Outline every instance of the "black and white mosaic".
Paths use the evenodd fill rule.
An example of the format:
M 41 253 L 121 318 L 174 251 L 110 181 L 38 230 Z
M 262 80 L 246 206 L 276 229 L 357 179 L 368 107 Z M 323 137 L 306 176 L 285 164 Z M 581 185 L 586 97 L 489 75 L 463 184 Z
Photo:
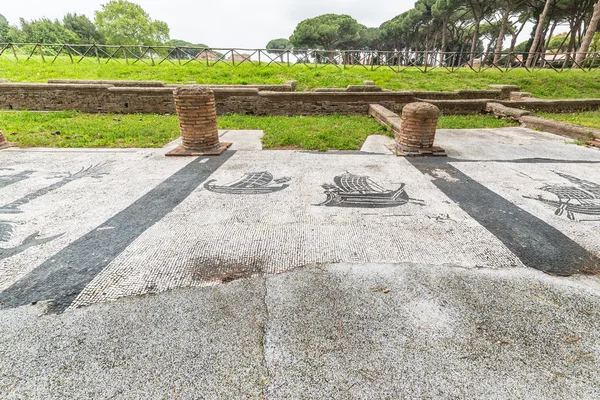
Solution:
M 156 151 L 117 152 L 110 154 L 73 152 L 67 157 L 53 153 L 1 153 L 13 169 L 7 170 L 0 201 L 0 299 L 1 307 L 16 307 L 36 301 L 51 300 L 54 311 L 182 287 L 213 285 L 259 274 L 276 274 L 300 267 L 328 263 L 413 263 L 421 265 L 450 265 L 465 268 L 494 268 L 529 267 L 570 266 L 548 272 L 568 274 L 580 271 L 578 263 L 589 255 L 600 254 L 597 220 L 574 224 L 571 216 L 582 222 L 586 216 L 592 217 L 597 199 L 596 164 L 583 165 L 578 154 L 576 164 L 564 159 L 562 163 L 467 159 L 450 159 L 431 164 L 427 161 L 409 161 L 386 154 L 357 153 L 264 152 L 251 150 L 232 151 L 213 159 L 167 159 Z M 19 174 L 15 171 L 79 171 L 50 178 L 39 173 Z M 114 161 L 109 168 L 95 166 Z M 548 205 L 557 211 L 555 216 L 548 212 Z M 592 176 L 588 182 L 575 176 Z M 80 171 L 81 165 L 93 165 Z
M 31 171 L 27 170 L 22 172 L 6 175 L 1 175 L 0 178 L 0 188 L 2 188 L 21 181 L 30 178 L 28 177 L 36 171 Z M 7 170 L 9 169 L 4 169 Z
M 392 190 L 384 188 L 374 181 L 368 176 L 361 176 L 348 173 L 334 177 L 334 184 L 324 184 L 322 186 L 328 199 L 318 205 L 322 206 L 337 207 L 376 208 L 388 208 L 400 206 L 409 203 L 409 198 L 404 189 L 405 185 L 403 182 L 397 189 Z
M 518 258 L 491 234 L 438 191 L 428 178 L 404 160 L 388 156 L 336 155 L 328 157 L 318 154 L 295 152 L 238 152 L 212 175 L 207 183 L 190 194 L 187 199 L 140 235 L 96 276 L 73 302 L 72 308 L 131 295 L 159 292 L 179 287 L 212 285 L 257 274 L 275 274 L 312 264 L 344 262 L 412 262 L 438 265 L 455 264 L 473 268 L 478 266 L 503 267 L 522 266 Z M 323 188 L 320 183 L 331 179 L 331 171 L 347 170 L 352 165 L 352 173 L 339 175 L 341 187 L 375 190 L 386 195 L 384 207 L 356 207 L 314 206 L 322 201 Z M 265 171 L 275 164 L 280 176 L 295 177 L 289 187 L 263 196 L 225 195 L 240 179 L 244 185 L 251 177 L 238 171 Z M 411 184 L 411 196 L 423 201 L 411 201 L 398 177 Z M 223 185 L 225 192 L 207 188 L 220 182 L 233 182 Z M 358 197 L 360 202 L 368 206 L 371 200 Z
M 57 190 L 71 182 L 84 178 L 99 178 L 107 174 L 102 172 L 103 164 L 98 164 L 87 167 L 83 167 L 78 171 L 74 173 L 68 173 L 62 174 L 61 180 L 57 182 L 29 193 L 22 197 L 3 206 L 0 206 L 0 214 L 18 214 L 24 212 L 19 208 L 23 205 L 28 203 L 53 191 Z M 34 171 L 25 171 L 24 173 L 13 175 L 14 180 L 11 183 L 22 180 L 29 176 Z M 16 177 L 19 177 L 18 181 Z
M 576 214 L 597 217 L 600 222 L 600 185 L 592 182 L 559 172 L 554 173 L 570 182 L 572 185 L 547 185 L 539 189 L 557 196 L 556 199 L 549 199 L 539 196 L 535 199 L 555 209 L 554 214 L 558 216 L 566 215 L 568 219 L 573 221 L 577 220 Z M 532 197 L 524 196 L 527 199 Z
M 268 194 L 286 189 L 289 185 L 287 182 L 291 181 L 291 178 L 285 177 L 274 179 L 273 175 L 267 171 L 262 171 L 260 172 L 253 172 L 247 173 L 239 179 L 228 184 L 222 185 L 215 184 L 216 180 L 209 180 L 204 184 L 204 188 L 212 192 L 226 194 L 250 195 L 263 194 Z

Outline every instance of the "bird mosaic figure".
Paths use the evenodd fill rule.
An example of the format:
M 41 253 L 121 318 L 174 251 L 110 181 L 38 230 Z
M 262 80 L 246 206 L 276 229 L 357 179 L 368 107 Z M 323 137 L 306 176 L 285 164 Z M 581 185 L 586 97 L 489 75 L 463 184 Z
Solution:
M 539 189 L 556 195 L 559 200 L 552 200 L 546 199 L 540 196 L 534 199 L 555 208 L 555 215 L 559 216 L 566 215 L 569 220 L 576 221 L 576 214 L 596 216 L 600 216 L 600 185 L 595 183 L 578 178 L 564 173 L 554 172 L 556 174 L 574 184 L 570 186 L 562 185 L 547 185 Z

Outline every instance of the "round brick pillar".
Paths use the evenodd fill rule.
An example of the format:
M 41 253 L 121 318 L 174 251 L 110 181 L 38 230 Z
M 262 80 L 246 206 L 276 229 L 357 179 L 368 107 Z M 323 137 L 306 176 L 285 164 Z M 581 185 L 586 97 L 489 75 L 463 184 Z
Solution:
M 396 132 L 396 147 L 398 152 L 403 155 L 428 155 L 440 153 L 444 153 L 443 149 L 434 146 L 435 133 L 440 113 L 440 110 L 434 105 L 422 102 L 415 102 L 405 106 L 402 111 L 402 120 L 400 130 Z
M 176 109 L 178 116 L 182 140 L 182 145 L 166 155 L 216 155 L 220 154 L 229 147 L 230 143 L 220 143 L 219 141 L 216 117 L 215 97 L 213 92 L 209 87 L 195 86 L 178 87 L 174 92 L 174 98 Z

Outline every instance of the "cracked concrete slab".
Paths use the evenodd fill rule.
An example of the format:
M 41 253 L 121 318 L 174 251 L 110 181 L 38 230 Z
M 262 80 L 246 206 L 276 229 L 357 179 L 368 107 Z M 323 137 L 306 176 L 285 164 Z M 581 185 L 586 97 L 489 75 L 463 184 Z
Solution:
M 419 265 L 347 265 L 340 264 L 294 271 L 267 279 L 267 302 L 269 309 L 265 355 L 273 378 L 267 390 L 267 398 L 280 399 L 303 398 L 457 398 L 590 399 L 600 396 L 600 386 L 595 378 L 600 372 L 599 290 L 575 280 L 565 280 L 522 269 L 496 270 L 455 268 Z
M 387 136 L 381 135 L 369 135 L 361 148 L 362 153 L 363 152 L 393 155 L 391 152 L 386 146 L 387 145 L 392 144 L 395 140 Z
M 446 129 L 438 130 L 436 134 L 436 145 L 445 148 L 449 157 L 467 160 L 497 160 L 536 159 L 552 159 L 575 162 L 584 160 L 600 162 L 600 152 L 570 143 L 569 139 L 549 133 L 520 128 L 498 128 L 496 129 L 466 129 L 456 130 Z
M 316 265 L 276 275 L 246 278 L 218 286 L 176 290 L 153 296 L 134 297 L 42 317 L 44 304 L 0 312 L 0 398 L 122 398 L 159 399 L 167 397 L 187 399 L 399 398 L 461 398 L 584 399 L 600 397 L 600 385 L 595 377 L 600 373 L 600 295 L 598 280 L 580 277 L 558 278 L 525 268 L 497 270 L 411 264 L 334 264 Z
M 269 378 L 264 363 L 262 342 L 266 315 L 264 307 L 264 285 L 261 279 L 242 280 L 201 291 L 174 291 L 162 296 L 147 296 L 56 315 L 39 316 L 44 310 L 44 304 L 0 312 L 0 398 L 106 399 L 110 398 L 145 399 L 179 398 L 184 399 L 211 398 L 259 398 Z

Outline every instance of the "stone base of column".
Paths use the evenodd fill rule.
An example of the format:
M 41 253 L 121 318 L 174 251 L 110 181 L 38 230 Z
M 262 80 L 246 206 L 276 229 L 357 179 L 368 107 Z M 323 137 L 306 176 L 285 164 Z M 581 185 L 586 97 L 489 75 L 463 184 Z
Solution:
M 399 146 L 394 143 L 386 145 L 386 146 L 393 154 L 397 156 L 412 157 L 440 156 L 447 156 L 446 152 L 443 148 L 436 146 L 427 149 L 423 148 L 416 148 L 401 146 Z
M 225 142 L 220 142 L 218 146 L 206 149 L 197 150 L 193 149 L 187 149 L 181 145 L 167 153 L 166 152 L 166 156 L 217 156 L 221 154 L 230 147 L 233 143 Z

